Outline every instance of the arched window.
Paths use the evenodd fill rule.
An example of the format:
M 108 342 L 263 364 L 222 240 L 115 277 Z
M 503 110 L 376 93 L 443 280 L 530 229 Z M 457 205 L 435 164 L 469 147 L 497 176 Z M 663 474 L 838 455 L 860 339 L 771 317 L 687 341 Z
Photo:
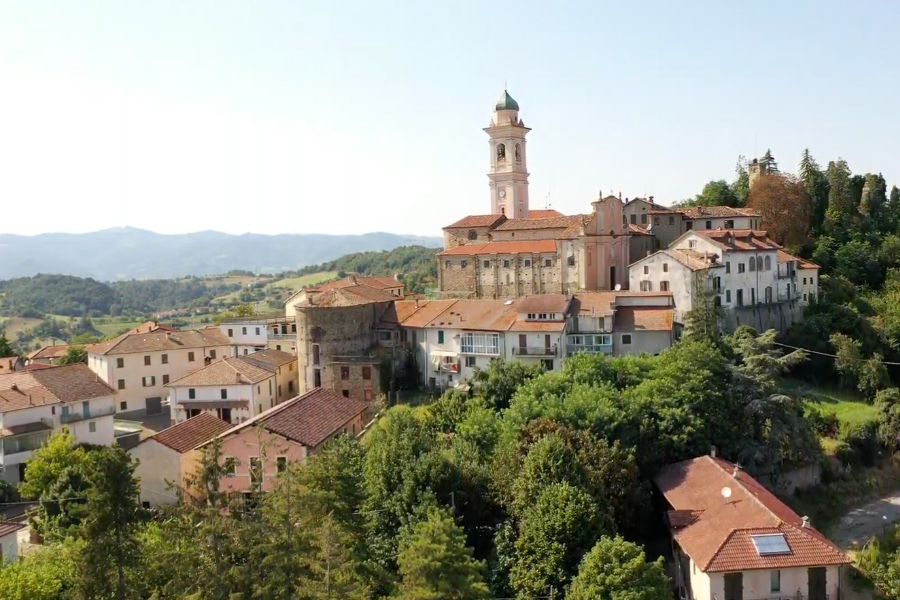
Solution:
M 521 151 L 520 144 L 516 143 L 515 148 L 515 158 L 516 162 L 521 162 Z
M 756 269 L 756 260 L 754 257 L 750 257 L 749 262 L 749 271 L 755 271 Z
M 771 258 L 770 256 L 766 256 L 764 260 L 765 268 L 766 271 L 771 270 Z
M 506 157 L 505 144 L 501 143 L 497 145 L 497 162 L 505 162 Z
M 474 230 L 469 230 L 467 236 L 469 240 L 477 240 L 477 232 Z

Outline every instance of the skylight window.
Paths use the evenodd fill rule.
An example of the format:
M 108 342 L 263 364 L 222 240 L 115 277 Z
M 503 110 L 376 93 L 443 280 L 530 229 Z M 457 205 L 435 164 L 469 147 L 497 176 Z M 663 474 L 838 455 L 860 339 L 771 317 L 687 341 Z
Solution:
M 784 534 L 778 533 L 779 534 L 752 535 L 751 538 L 756 549 L 759 555 L 763 556 L 783 554 L 790 554 L 791 552 L 786 540 Z

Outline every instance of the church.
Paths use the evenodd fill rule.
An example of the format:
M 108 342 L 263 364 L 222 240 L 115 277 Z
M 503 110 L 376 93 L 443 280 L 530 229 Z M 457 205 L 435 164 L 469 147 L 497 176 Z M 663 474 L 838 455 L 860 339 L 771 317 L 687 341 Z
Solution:
M 553 210 L 530 210 L 526 139 L 530 130 L 519 116 L 519 104 L 504 90 L 497 102 L 492 120 L 484 130 L 489 138 L 490 159 L 489 166 L 490 214 L 467 216 L 444 228 L 444 250 L 438 254 L 438 289 L 442 296 L 453 298 L 514 298 L 537 294 L 570 294 L 583 290 L 604 290 L 627 289 L 629 284 L 628 264 L 653 250 L 652 235 L 647 229 L 626 221 L 624 214 L 625 204 L 620 197 L 609 195 L 592 202 L 590 213 L 567 216 Z

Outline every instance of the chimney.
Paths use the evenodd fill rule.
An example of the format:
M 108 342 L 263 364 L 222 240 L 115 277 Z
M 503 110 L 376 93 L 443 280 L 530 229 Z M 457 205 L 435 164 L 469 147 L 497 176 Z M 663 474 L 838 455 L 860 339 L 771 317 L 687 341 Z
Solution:
M 715 446 L 711 446 L 710 452 L 710 456 L 713 458 L 716 458 L 716 448 Z
M 741 466 L 736 464 L 733 473 L 733 478 L 736 479 L 740 479 L 741 475 Z
M 241 382 L 241 377 L 240 373 L 236 372 L 235 375 L 235 382 L 238 384 L 242 383 Z
M 654 204 L 654 196 L 650 195 L 652 196 L 649 196 L 649 202 L 650 204 Z
M 802 519 L 802 528 L 809 528 L 810 526 L 810 518 L 807 516 L 803 516 Z

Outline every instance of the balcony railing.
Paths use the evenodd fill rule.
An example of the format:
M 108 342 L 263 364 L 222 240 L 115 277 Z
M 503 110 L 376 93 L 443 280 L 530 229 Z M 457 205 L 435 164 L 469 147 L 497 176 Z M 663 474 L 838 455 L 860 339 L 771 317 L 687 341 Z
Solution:
M 577 345 L 567 345 L 567 354 L 570 355 L 581 352 L 590 353 L 599 353 L 610 354 L 613 350 L 612 343 L 608 344 Z
M 553 357 L 557 356 L 558 352 L 557 344 L 549 347 L 533 346 L 526 347 L 520 346 L 514 346 L 512 349 L 513 356 Z
M 60 415 L 60 420 L 62 424 L 70 424 L 75 422 L 84 421 L 114 415 L 116 411 L 114 404 L 103 408 L 91 410 L 87 413 L 83 412 L 73 412 Z
M 2 446 L 2 454 L 5 456 L 39 449 L 49 438 L 51 434 L 50 430 L 37 433 L 8 438 L 0 440 L 0 446 Z
M 280 334 L 269 333 L 267 339 L 270 340 L 280 341 L 291 340 L 295 340 L 297 336 L 296 333 L 284 334 L 278 333 Z

